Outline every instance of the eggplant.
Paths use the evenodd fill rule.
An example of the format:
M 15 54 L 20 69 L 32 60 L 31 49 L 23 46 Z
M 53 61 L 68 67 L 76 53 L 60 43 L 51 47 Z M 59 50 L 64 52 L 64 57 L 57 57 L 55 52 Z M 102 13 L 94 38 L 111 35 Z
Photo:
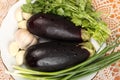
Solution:
M 90 36 L 86 30 L 82 29 L 81 29 L 80 25 L 79 27 L 74 24 L 69 20 L 65 17 L 53 14 L 48 13 L 44 14 L 46 13 L 40 13 L 36 14 L 31 17 L 30 18 L 27 22 L 27 27 L 28 31 L 35 35 L 39 36 L 40 37 L 52 39 L 58 40 L 69 41 L 76 41 L 81 42 L 86 41 L 90 39 Z
M 27 49 L 25 54 L 24 61 L 25 65 L 29 68 L 34 70 L 46 72 L 52 72 L 62 70 L 68 68 L 69 68 L 78 64 L 88 59 L 90 55 L 90 53 L 87 49 L 83 48 L 81 47 L 83 46 L 79 46 L 78 43 L 63 42 L 55 41 L 53 42 L 40 43 L 32 46 Z
M 44 43 L 54 41 L 56 40 L 53 40 L 45 38 L 39 37 L 38 40 L 39 43 Z

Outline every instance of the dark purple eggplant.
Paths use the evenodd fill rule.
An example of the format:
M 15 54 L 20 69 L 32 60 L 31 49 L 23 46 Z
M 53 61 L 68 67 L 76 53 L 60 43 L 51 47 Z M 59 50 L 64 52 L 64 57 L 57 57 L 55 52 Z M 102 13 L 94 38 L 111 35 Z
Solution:
M 65 17 L 53 14 L 48 14 L 50 13 L 45 14 L 43 13 L 39 13 L 34 15 L 27 21 L 27 27 L 28 31 L 35 35 L 39 36 L 40 37 L 54 39 L 59 40 L 74 41 L 78 41 L 80 42 L 85 41 L 90 39 L 90 36 L 87 31 L 84 30 L 79 27 L 76 27 L 72 22 L 65 18 Z
M 25 65 L 29 68 L 35 70 L 47 72 L 50 72 L 62 70 L 68 68 L 69 68 L 82 62 L 89 58 L 90 54 L 90 53 L 87 49 L 83 48 L 82 47 L 78 45 L 78 43 L 61 42 L 47 42 L 45 43 L 40 43 L 32 46 L 28 48 L 25 54 Z
M 39 37 L 38 42 L 40 43 L 42 43 L 54 41 L 56 40 L 53 40 L 45 38 Z

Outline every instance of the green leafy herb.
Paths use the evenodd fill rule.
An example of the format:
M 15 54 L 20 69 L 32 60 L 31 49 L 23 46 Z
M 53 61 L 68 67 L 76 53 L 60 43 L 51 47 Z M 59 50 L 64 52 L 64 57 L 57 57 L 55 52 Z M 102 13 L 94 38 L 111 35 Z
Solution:
M 100 42 L 100 44 L 105 41 L 108 37 L 110 33 L 110 31 L 107 26 L 100 18 L 100 17 L 99 13 L 95 12 L 95 11 L 92 6 L 91 4 L 91 0 L 35 0 L 33 3 L 33 0 L 27 0 L 27 3 L 22 6 L 22 10 L 25 12 L 31 13 L 34 14 L 39 12 L 46 13 L 51 13 L 63 16 L 69 17 L 73 23 L 77 26 L 82 26 L 82 28 L 85 28 L 94 39 L 98 41 L 99 44 Z

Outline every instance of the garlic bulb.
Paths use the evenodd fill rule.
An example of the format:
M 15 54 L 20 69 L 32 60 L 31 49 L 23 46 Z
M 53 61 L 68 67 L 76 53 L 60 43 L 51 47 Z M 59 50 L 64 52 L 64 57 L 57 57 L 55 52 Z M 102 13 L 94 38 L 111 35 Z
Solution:
M 28 30 L 24 29 L 18 29 L 18 30 L 15 34 L 15 39 L 18 43 L 20 48 L 23 49 L 25 49 L 30 46 L 37 43 L 37 40 L 35 36 L 31 34 Z M 32 44 L 31 45 L 31 43 L 32 43 Z

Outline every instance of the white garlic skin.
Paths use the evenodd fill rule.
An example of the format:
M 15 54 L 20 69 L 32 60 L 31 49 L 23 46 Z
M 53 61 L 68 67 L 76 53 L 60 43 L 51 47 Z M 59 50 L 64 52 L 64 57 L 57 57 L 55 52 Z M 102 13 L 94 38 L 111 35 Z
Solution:
M 25 20 L 21 20 L 23 21 L 18 22 L 18 28 L 25 29 L 27 29 L 26 23 L 28 22 Z
M 32 42 L 34 43 L 32 45 L 37 43 L 37 38 L 27 30 L 26 29 L 18 29 L 17 32 L 15 33 L 15 40 L 16 40 L 16 42 L 18 42 L 19 46 L 21 49 L 25 49 L 28 48 L 31 45 Z M 35 41 L 34 41 L 35 38 Z M 33 42 L 34 41 L 34 42 Z
M 14 41 L 10 43 L 9 46 L 9 52 L 12 56 L 16 56 L 16 54 L 17 54 L 19 50 L 19 46 L 17 42 L 15 41 Z
M 28 20 L 32 15 L 33 14 L 22 12 L 22 15 L 25 20 Z
M 16 64 L 18 65 L 22 65 L 24 62 L 24 58 L 25 50 L 22 50 L 18 52 L 16 56 Z

